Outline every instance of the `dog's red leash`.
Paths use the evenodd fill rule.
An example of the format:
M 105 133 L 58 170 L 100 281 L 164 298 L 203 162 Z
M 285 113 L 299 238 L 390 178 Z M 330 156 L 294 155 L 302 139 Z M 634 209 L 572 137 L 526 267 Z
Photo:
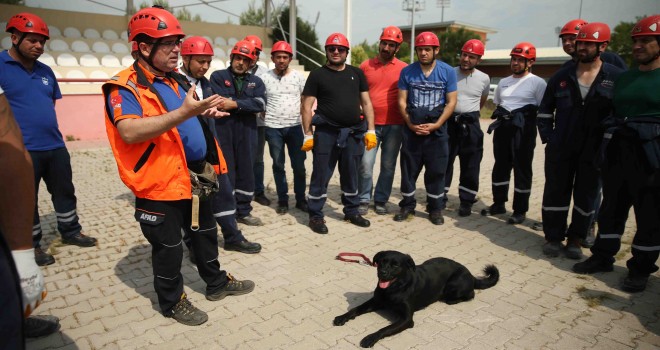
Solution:
M 337 255 L 335 259 L 338 260 L 346 262 L 351 262 L 356 263 L 367 266 L 375 266 L 375 264 L 371 262 L 371 260 L 363 254 L 359 253 L 342 252 Z M 348 257 L 359 257 L 363 260 L 345 258 Z

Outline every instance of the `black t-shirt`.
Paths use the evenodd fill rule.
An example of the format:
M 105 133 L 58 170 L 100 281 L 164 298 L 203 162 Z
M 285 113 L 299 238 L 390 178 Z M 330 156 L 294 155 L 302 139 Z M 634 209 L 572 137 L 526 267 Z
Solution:
M 345 69 L 341 71 L 336 71 L 325 66 L 317 69 L 311 72 L 308 77 L 302 94 L 305 96 L 314 96 L 317 100 L 317 113 L 322 115 L 327 119 L 342 126 L 350 127 L 360 123 L 361 106 L 360 93 L 368 90 L 368 84 L 363 72 L 356 67 L 349 65 L 345 65 Z

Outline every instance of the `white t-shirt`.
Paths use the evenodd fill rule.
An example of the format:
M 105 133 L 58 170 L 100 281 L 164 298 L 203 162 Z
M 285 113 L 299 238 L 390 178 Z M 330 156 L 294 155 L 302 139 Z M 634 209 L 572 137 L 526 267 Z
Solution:
M 500 105 L 508 111 L 514 110 L 530 104 L 538 106 L 541 103 L 547 83 L 541 78 L 529 72 L 528 74 L 520 78 L 515 78 L 511 76 L 502 79 L 499 83 L 494 96 L 493 101 L 495 104 Z
M 454 111 L 456 113 L 466 113 L 480 110 L 480 103 L 482 96 L 488 96 L 490 84 L 490 79 L 488 75 L 477 69 L 474 69 L 472 73 L 467 75 L 463 73 L 460 67 L 455 67 L 455 70 L 457 78 L 457 104 Z
M 265 73 L 268 72 L 268 69 L 261 65 L 257 65 L 257 69 L 254 73 L 255 76 L 262 78 Z M 265 122 L 264 119 L 265 117 L 263 113 L 258 113 L 256 114 L 257 118 L 257 127 L 261 127 L 265 126 Z
M 195 91 L 199 99 L 202 100 L 204 99 L 202 85 L 198 80 L 187 75 L 187 74 L 183 68 L 179 68 L 179 73 L 183 74 L 191 84 L 196 84 L 196 89 Z
M 4 92 L 5 91 L 1 88 L 3 87 L 0 87 L 0 94 L 1 96 Z
M 301 123 L 300 111 L 301 103 L 301 96 L 305 83 L 305 78 L 299 71 L 291 69 L 288 73 L 280 78 L 273 69 L 261 76 L 266 89 L 266 98 L 267 102 L 266 109 L 265 126 L 273 128 L 281 128 L 295 126 Z

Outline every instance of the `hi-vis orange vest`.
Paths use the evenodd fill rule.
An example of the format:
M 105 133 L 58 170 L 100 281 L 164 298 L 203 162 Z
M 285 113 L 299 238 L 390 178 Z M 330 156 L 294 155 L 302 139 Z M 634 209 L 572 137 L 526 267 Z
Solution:
M 117 164 L 120 177 L 126 186 L 134 193 L 136 197 L 154 200 L 179 200 L 192 198 L 191 183 L 181 138 L 176 127 L 152 139 L 140 143 L 128 144 L 122 140 L 116 127 L 111 120 L 108 111 L 107 100 L 112 86 L 117 85 L 126 88 L 133 93 L 143 109 L 143 117 L 156 117 L 169 112 L 160 102 L 157 96 L 145 86 L 137 83 L 137 73 L 132 66 L 118 73 L 103 85 L 104 102 L 106 106 L 106 115 L 105 122 L 107 135 Z M 207 137 L 207 161 L 213 165 L 216 173 L 223 174 L 227 172 L 227 166 L 221 150 L 212 135 Z

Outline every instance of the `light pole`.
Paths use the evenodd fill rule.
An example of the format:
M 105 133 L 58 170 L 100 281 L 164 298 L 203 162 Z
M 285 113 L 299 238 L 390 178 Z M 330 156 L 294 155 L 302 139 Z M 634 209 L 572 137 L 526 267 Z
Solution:
M 412 16 L 411 25 L 411 35 L 410 42 L 411 42 L 410 46 L 411 50 L 410 57 L 410 62 L 413 63 L 414 61 L 414 53 L 415 47 L 414 43 L 415 39 L 415 12 L 418 10 L 424 10 L 425 4 L 425 0 L 404 0 L 402 6 L 403 10 L 411 12 Z

